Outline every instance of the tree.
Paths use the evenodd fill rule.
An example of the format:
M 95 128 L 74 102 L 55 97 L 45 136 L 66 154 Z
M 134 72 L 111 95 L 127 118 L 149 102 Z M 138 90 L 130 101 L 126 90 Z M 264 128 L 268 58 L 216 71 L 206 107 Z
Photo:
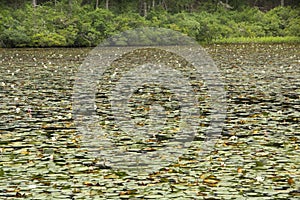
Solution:
M 147 2 L 144 0 L 140 0 L 139 3 L 139 12 L 141 16 L 147 16 Z
M 32 0 L 32 6 L 35 8 L 37 5 L 37 0 Z
M 69 10 L 69 15 L 72 15 L 72 4 L 73 4 L 72 0 L 68 0 Z
M 109 0 L 106 0 L 105 3 L 105 7 L 108 11 L 109 7 Z
M 233 9 L 233 7 L 228 4 L 228 0 L 225 1 L 227 2 L 224 3 L 221 1 L 218 3 L 226 9 Z

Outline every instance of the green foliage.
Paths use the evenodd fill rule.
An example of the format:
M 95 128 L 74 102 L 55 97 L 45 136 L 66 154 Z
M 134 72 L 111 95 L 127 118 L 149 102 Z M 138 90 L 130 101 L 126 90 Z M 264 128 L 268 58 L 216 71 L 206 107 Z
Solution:
M 5 174 L 4 170 L 1 168 L 0 169 L 0 177 L 4 176 Z
M 66 46 L 67 44 L 66 38 L 61 35 L 60 35 L 57 33 L 50 32 L 46 31 L 43 32 L 34 34 L 32 37 L 32 42 L 34 46 L 43 47 L 56 46 L 54 47 L 62 46 Z
M 300 37 L 300 18 L 298 14 L 298 17 L 296 17 L 290 20 L 287 26 L 286 31 L 286 35 L 292 36 L 296 36 Z
M 152 10 L 151 10 L 146 17 L 146 20 L 150 23 L 152 27 L 161 27 L 168 22 L 168 17 L 171 15 L 168 12 L 160 7 L 157 8 Z
M 300 37 L 295 37 L 287 36 L 285 37 L 259 37 L 255 38 L 243 37 L 239 37 L 225 38 L 214 41 L 217 43 L 224 43 L 222 44 L 231 43 L 300 43 Z
M 4 47 L 20 47 L 25 46 L 28 42 L 29 44 L 30 40 L 29 36 L 25 34 L 25 29 L 24 31 L 23 27 L 18 27 L 15 29 L 5 29 L 0 36 L 0 40 L 2 41 Z
M 217 1 L 213 0 L 200 3 L 198 9 L 194 6 L 193 12 L 189 12 L 193 5 L 191 0 L 173 1 L 170 0 L 166 1 L 169 7 L 158 5 L 148 10 L 148 14 L 144 17 L 139 14 L 139 9 L 133 1 L 125 0 L 118 4 L 112 5 L 110 10 L 98 8 L 96 10 L 92 4 L 87 4 L 81 5 L 81 1 L 74 1 L 71 7 L 67 0 L 54 2 L 46 1 L 34 9 L 29 0 L 27 4 L 8 6 L 4 5 L 0 5 L 0 47 L 21 47 L 25 46 L 36 47 L 67 46 L 95 46 L 105 39 L 117 33 L 132 29 L 146 27 L 160 27 L 167 28 L 178 31 L 190 36 L 200 42 L 208 43 L 217 41 L 228 40 L 231 38 L 244 38 L 279 37 L 295 36 L 300 37 L 300 8 L 282 7 L 277 7 L 267 12 L 263 12 L 256 8 L 247 7 L 246 0 L 243 4 L 236 1 L 230 1 L 231 6 L 235 9 L 229 10 L 217 4 Z M 145 36 L 144 41 L 148 40 L 152 37 Z M 126 6 L 121 6 L 127 2 Z M 128 42 L 124 40 L 124 45 Z
M 145 27 L 146 26 L 151 25 L 145 19 L 145 18 L 136 13 L 126 13 L 128 14 L 123 14 L 116 16 L 115 21 L 114 27 L 116 32 L 121 32 L 135 28 Z

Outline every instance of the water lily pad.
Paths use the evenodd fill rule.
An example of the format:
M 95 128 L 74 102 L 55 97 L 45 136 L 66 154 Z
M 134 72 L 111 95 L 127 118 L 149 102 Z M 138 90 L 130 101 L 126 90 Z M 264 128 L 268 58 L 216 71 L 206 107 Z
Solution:
M 191 84 L 196 92 L 195 96 L 199 102 L 199 125 L 195 139 L 183 156 L 151 175 L 142 170 L 138 173 L 129 172 L 125 174 L 117 173 L 108 165 L 109 161 L 102 159 L 100 155 L 102 149 L 94 148 L 92 152 L 81 143 L 82 139 L 72 120 L 72 95 L 74 76 L 89 49 L 6 49 L 1 52 L 0 74 L 2 78 L 0 85 L 0 98 L 2 102 L 0 112 L 0 198 L 15 198 L 24 195 L 28 198 L 41 199 L 68 199 L 72 198 L 79 199 L 91 198 L 96 199 L 117 199 L 121 198 L 152 199 L 196 199 L 200 198 L 239 199 L 251 198 L 256 199 L 298 199 L 299 174 L 297 171 L 299 164 L 300 129 L 299 124 L 300 103 L 299 99 L 300 73 L 298 65 L 299 46 L 295 44 L 278 44 L 274 45 L 253 44 L 249 45 L 213 45 L 206 48 L 218 65 L 226 84 L 228 111 L 222 134 L 210 155 L 203 155 L 203 144 L 206 138 L 205 132 L 210 124 L 209 114 L 212 110 L 204 81 L 196 79 L 197 73 L 184 74 L 191 77 Z M 141 153 L 152 153 L 168 144 L 169 140 L 178 132 L 179 110 L 176 99 L 159 87 L 143 87 L 141 91 L 134 94 L 128 105 L 131 109 L 132 116 L 140 125 L 136 128 L 146 128 L 152 121 L 147 118 L 148 109 L 152 101 L 165 102 L 166 119 L 167 125 L 152 135 L 138 135 L 130 136 L 119 128 L 111 114 L 109 97 L 111 89 L 122 75 L 121 67 L 117 71 L 112 66 L 100 82 L 96 97 L 97 113 L 101 125 L 108 139 L 115 142 L 117 148 L 127 148 L 134 155 Z M 179 65 L 172 60 L 171 65 L 181 69 L 185 73 L 189 71 L 185 65 Z M 134 56 L 120 64 L 127 70 Z M 22 57 L 22 61 L 9 59 L 17 53 Z M 103 148 L 110 148 L 112 155 L 115 149 L 111 145 Z M 264 177 L 263 182 L 256 181 L 258 176 Z M 232 136 L 238 137 L 236 140 L 229 140 Z M 130 194 L 125 191 L 138 191 Z M 104 139 L 99 136 L 95 141 Z M 120 155 L 120 162 L 125 159 Z M 162 63 L 164 58 L 158 58 Z M 159 169 L 160 163 L 155 163 Z M 115 78 L 111 76 L 116 72 Z

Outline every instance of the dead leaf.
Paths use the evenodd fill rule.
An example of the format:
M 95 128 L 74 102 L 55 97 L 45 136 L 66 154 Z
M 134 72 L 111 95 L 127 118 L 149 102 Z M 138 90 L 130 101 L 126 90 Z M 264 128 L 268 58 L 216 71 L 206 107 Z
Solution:
M 85 185 L 88 186 L 93 186 L 95 185 L 91 182 L 86 181 L 82 183 Z
M 15 197 L 20 198 L 25 197 L 25 193 L 23 194 L 22 194 L 18 192 L 16 192 Z
M 295 180 L 294 182 L 293 178 L 290 177 L 290 179 L 289 177 L 287 181 L 289 185 L 291 185 L 295 184 Z
M 237 170 L 238 173 L 243 173 L 244 170 L 243 169 L 239 167 Z
M 207 177 L 203 180 L 203 184 L 205 184 L 211 187 L 213 187 L 217 186 L 217 184 L 221 181 L 215 177 L 217 176 L 211 175 Z
M 197 195 L 198 196 L 206 196 L 208 195 L 202 192 L 198 192 Z
M 137 192 L 137 190 L 135 189 L 132 190 L 122 191 L 118 194 L 121 195 L 130 195 L 138 193 Z
M 23 155 L 28 155 L 29 153 L 29 151 L 28 150 L 24 150 L 19 153 Z
M 106 179 L 115 179 L 119 178 L 119 176 L 115 174 L 110 174 L 103 177 Z

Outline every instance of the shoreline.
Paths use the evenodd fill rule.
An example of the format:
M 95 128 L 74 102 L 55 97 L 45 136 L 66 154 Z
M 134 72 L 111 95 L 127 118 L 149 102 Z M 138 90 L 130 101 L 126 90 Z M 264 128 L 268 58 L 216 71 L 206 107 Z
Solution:
M 200 45 L 204 45 L 205 46 L 210 45 L 235 44 L 286 44 L 300 44 L 300 37 L 291 36 L 279 37 L 267 36 L 269 37 L 252 37 L 254 38 L 248 37 L 238 37 L 228 38 L 218 39 L 212 42 L 199 42 Z M 66 48 L 67 49 L 72 48 L 76 49 L 85 48 L 89 48 L 91 49 L 97 47 L 97 45 L 92 45 L 94 46 L 44 46 L 46 47 L 32 46 L 12 47 L 0 47 L 0 49 L 21 49 L 25 48 L 30 49 L 40 49 L 55 48 L 62 49 Z

